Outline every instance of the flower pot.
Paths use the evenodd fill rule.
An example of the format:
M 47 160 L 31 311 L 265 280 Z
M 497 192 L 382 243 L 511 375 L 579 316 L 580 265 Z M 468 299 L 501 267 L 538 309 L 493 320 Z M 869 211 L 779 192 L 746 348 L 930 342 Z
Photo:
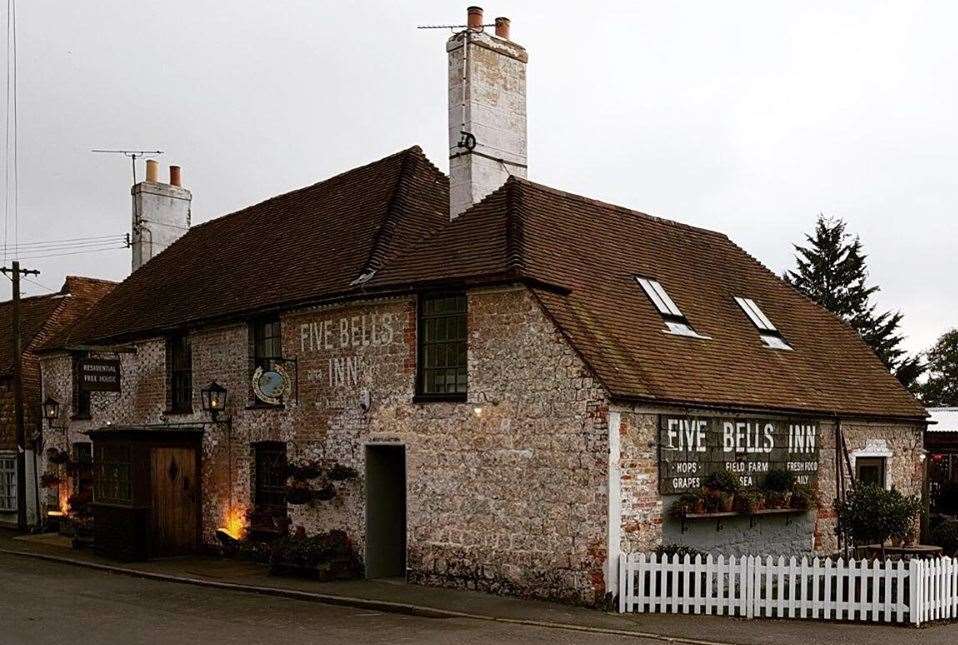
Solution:
M 731 512 L 733 509 L 735 497 L 733 493 L 723 492 L 719 494 L 719 507 L 720 511 L 725 512 Z
M 706 511 L 706 507 L 704 499 L 698 499 L 692 508 L 692 514 L 704 514 Z

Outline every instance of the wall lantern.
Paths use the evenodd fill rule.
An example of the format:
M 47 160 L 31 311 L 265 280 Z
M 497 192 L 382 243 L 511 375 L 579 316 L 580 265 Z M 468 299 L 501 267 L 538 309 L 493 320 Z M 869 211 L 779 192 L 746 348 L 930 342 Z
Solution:
M 202 408 L 204 411 L 209 412 L 214 422 L 220 413 L 225 409 L 227 398 L 227 390 L 214 381 L 205 388 L 201 390 Z
M 53 421 L 59 417 L 60 411 L 60 403 L 51 397 L 49 397 L 42 403 L 42 412 L 43 418 L 47 420 L 48 424 L 48 427 L 52 428 Z

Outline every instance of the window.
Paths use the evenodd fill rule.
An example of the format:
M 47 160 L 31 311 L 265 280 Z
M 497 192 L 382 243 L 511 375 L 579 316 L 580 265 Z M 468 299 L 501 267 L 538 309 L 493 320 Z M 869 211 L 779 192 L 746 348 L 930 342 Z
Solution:
M 779 331 L 756 303 L 753 299 L 736 297 L 735 300 L 758 329 L 762 340 L 766 347 L 784 350 L 792 350 Z
M 131 453 L 129 446 L 97 446 L 95 460 L 94 496 L 98 503 L 128 504 L 132 502 Z
M 73 478 L 73 492 L 76 494 L 81 494 L 91 489 L 92 485 L 93 474 L 92 445 L 88 442 L 78 442 L 73 444 L 73 456 L 77 468 L 75 476 Z
M 169 380 L 170 412 L 192 412 L 192 371 L 191 350 L 189 338 L 186 334 L 172 337 L 168 340 L 167 351 Z
M 638 276 L 636 279 L 663 318 L 667 328 L 667 333 L 704 339 L 708 337 L 699 334 L 693 329 L 683 313 L 657 280 Z
M 467 389 L 467 295 L 463 294 L 422 295 L 419 302 L 417 391 L 419 395 L 429 398 L 464 400 Z
M 73 384 L 72 403 L 72 417 L 75 419 L 89 419 L 91 414 L 90 399 L 90 392 L 81 390 L 80 385 L 79 364 L 82 359 L 86 357 L 86 353 L 74 353 L 72 357 Z
M 286 516 L 287 510 L 286 494 L 287 472 L 287 451 L 285 443 L 277 442 L 263 442 L 254 444 L 254 458 L 255 462 L 254 481 L 254 503 L 258 510 L 270 512 L 274 515 Z
M 17 498 L 16 457 L 11 454 L 0 455 L 0 512 L 13 512 L 17 510 Z
M 886 457 L 856 457 L 855 462 L 856 480 L 863 484 L 873 484 L 884 488 L 886 484 Z
M 282 358 L 281 343 L 281 326 L 278 318 L 264 318 L 253 321 L 250 326 L 251 354 L 252 370 L 261 367 L 265 370 L 271 368 L 273 360 Z

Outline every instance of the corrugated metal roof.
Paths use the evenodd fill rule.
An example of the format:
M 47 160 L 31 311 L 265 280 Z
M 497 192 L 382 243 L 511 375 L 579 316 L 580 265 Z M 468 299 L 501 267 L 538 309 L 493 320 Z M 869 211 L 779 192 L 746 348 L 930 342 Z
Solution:
M 931 408 L 927 408 L 930 415 L 929 421 L 934 423 L 928 426 L 928 432 L 958 432 L 958 407 L 945 407 Z

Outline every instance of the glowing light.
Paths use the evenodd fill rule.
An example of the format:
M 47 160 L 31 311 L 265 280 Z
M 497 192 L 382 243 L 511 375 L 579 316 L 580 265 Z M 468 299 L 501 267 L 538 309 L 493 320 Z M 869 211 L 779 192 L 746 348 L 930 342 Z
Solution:
M 228 512 L 225 521 L 225 526 L 221 529 L 235 540 L 241 540 L 245 537 L 246 531 L 246 523 L 245 510 L 233 508 Z
M 473 409 L 474 413 L 477 417 L 481 416 L 483 411 L 482 407 L 476 407 Z

